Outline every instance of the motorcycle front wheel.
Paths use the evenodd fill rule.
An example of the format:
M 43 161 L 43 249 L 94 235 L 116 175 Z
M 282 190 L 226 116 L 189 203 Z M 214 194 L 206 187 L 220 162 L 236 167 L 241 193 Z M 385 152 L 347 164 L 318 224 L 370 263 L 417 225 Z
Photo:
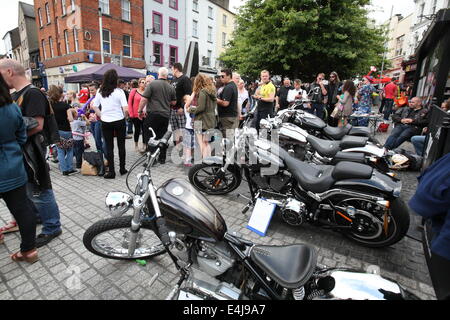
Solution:
M 229 193 L 238 188 L 242 180 L 242 177 L 239 170 L 235 170 L 230 168 L 221 176 L 219 173 L 223 165 L 215 164 L 210 165 L 208 164 L 199 164 L 192 167 L 191 168 L 188 175 L 190 183 L 198 190 L 210 195 L 221 195 Z
M 367 247 L 377 248 L 386 247 L 394 244 L 401 240 L 406 235 L 409 228 L 410 220 L 409 212 L 407 207 L 403 200 L 398 198 L 391 201 L 390 208 L 386 211 L 379 206 L 374 202 L 361 199 L 353 199 L 342 200 L 338 205 L 340 207 L 352 207 L 356 209 L 356 213 L 354 218 L 352 218 L 352 227 L 351 231 L 344 233 L 347 237 L 360 244 Z M 341 225 L 348 225 L 348 217 L 344 218 L 342 214 L 335 214 L 335 222 Z M 370 217 L 359 212 L 363 211 L 370 214 Z
M 86 230 L 83 237 L 83 241 L 84 245 L 88 250 L 96 255 L 110 259 L 123 260 L 146 259 L 159 255 L 165 252 L 165 248 L 159 238 L 153 230 L 153 223 L 143 220 L 137 240 L 136 247 L 132 256 L 128 256 L 128 247 L 131 231 L 131 224 L 132 216 L 123 216 L 118 218 L 111 218 L 99 221 L 95 223 Z

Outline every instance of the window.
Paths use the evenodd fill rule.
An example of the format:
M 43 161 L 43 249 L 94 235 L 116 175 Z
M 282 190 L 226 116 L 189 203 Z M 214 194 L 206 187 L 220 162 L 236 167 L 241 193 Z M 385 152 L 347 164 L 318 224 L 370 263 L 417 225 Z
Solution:
M 71 12 L 74 12 L 75 10 L 75 0 L 71 0 Z
M 153 32 L 157 34 L 162 34 L 163 32 L 162 18 L 162 14 L 157 12 L 153 12 Z
M 208 42 L 212 42 L 212 40 L 213 28 L 210 26 L 208 26 Z
M 178 60 L 178 48 L 173 46 L 170 46 L 170 56 L 169 60 L 170 66 L 173 66 Z
M 66 0 L 61 0 L 62 14 L 63 16 L 66 15 Z
M 172 9 L 178 10 L 178 0 L 169 0 L 169 7 L 174 8 Z
M 213 8 L 209 6 L 208 7 L 208 18 L 213 19 Z
M 131 36 L 127 35 L 123 35 L 123 56 L 127 57 L 131 57 L 131 46 L 132 42 L 131 40 Z
M 226 33 L 222 33 L 222 47 L 225 47 L 227 43 L 226 42 Z
M 210 50 L 206 51 L 208 52 L 207 57 L 208 60 L 207 61 L 208 64 L 206 65 L 211 66 L 212 60 L 212 51 Z
M 162 43 L 154 42 L 153 45 L 153 56 L 155 57 L 154 64 L 154 65 L 161 66 L 163 65 L 163 50 Z
M 197 39 L 198 35 L 198 21 L 194 20 L 193 21 L 193 28 L 192 33 L 194 38 L 195 36 Z
M 169 37 L 177 39 L 178 37 L 178 20 L 174 19 L 175 18 L 170 18 L 169 21 Z
M 109 30 L 103 29 L 103 49 L 105 53 L 111 54 L 111 34 Z
M 43 53 L 44 60 L 48 59 L 47 58 L 46 50 L 45 45 L 45 41 L 43 40 L 41 40 L 41 45 Z
M 431 12 L 433 15 L 436 11 L 436 8 L 437 0 L 433 0 L 433 2 L 431 8 L 432 8 Z
M 99 0 L 99 8 L 101 8 L 101 12 L 104 14 L 110 15 L 109 0 Z
M 198 11 L 198 0 L 193 0 L 193 11 L 199 12 Z
M 73 30 L 74 41 L 75 47 L 75 52 L 78 52 L 79 50 L 78 32 L 78 31 L 75 27 Z
M 45 5 L 46 12 L 47 24 L 50 24 L 51 23 L 50 14 L 49 4 L 47 2 Z
M 50 54 L 50 57 L 53 58 L 54 56 L 53 46 L 53 42 L 52 37 L 49 37 Z
M 60 32 L 58 20 L 58 17 L 55 17 L 55 23 L 58 35 Z
M 223 17 L 223 26 L 226 26 L 227 24 L 227 15 L 224 14 Z
M 43 27 L 43 23 L 42 14 L 41 8 L 39 8 L 38 11 L 39 21 L 40 27 Z
M 422 22 L 424 17 L 423 17 L 425 5 L 425 3 L 422 3 L 420 7 L 419 13 L 420 11 L 419 18 L 419 22 Z
M 122 0 L 122 19 L 126 21 L 131 21 L 131 8 L 130 1 L 128 0 Z
M 64 38 L 65 44 L 66 54 L 69 54 L 70 52 L 70 46 L 69 41 L 68 30 L 65 30 L 64 33 Z
M 395 55 L 398 56 L 403 54 L 403 50 L 404 34 L 396 39 L 396 48 Z

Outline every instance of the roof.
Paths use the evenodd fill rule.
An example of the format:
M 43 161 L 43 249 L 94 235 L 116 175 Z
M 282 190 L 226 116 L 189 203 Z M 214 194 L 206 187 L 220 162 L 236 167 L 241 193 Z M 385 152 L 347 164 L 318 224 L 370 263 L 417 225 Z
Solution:
M 19 7 L 21 7 L 24 14 L 24 16 L 29 17 L 35 19 L 35 15 L 34 6 L 23 2 L 19 2 Z
M 419 57 L 421 53 L 429 50 L 434 47 L 437 42 L 450 31 L 450 9 L 442 9 L 437 12 L 435 17 L 432 23 L 428 28 L 421 41 L 416 49 L 415 54 L 416 57 Z
M 19 29 L 17 26 L 17 28 L 7 31 L 3 37 L 3 41 L 9 34 L 11 41 L 11 45 L 13 49 L 20 45 L 20 36 Z

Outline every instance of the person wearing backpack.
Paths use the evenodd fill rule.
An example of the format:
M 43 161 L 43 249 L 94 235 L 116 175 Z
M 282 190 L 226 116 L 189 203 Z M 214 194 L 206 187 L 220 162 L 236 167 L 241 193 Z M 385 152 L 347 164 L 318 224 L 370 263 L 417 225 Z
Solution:
M 36 237 L 36 247 L 41 247 L 47 244 L 62 233 L 60 219 L 60 214 L 59 210 L 52 187 L 50 176 L 48 163 L 46 161 L 46 147 L 45 143 L 55 143 L 56 136 L 59 136 L 56 121 L 54 117 L 52 122 L 52 110 L 49 102 L 44 94 L 37 88 L 32 85 L 26 76 L 24 67 L 17 61 L 10 59 L 2 59 L 0 62 L 0 72 L 9 88 L 17 91 L 11 96 L 21 109 L 23 116 L 31 117 L 38 121 L 37 127 L 27 132 L 28 138 L 23 148 L 24 152 L 25 165 L 28 175 L 27 192 L 28 196 L 35 205 L 43 226 L 41 233 Z

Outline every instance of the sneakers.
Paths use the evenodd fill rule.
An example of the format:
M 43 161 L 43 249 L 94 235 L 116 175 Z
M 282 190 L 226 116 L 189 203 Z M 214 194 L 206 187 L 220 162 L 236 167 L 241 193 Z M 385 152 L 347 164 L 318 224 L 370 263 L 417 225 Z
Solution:
M 57 232 L 52 234 L 47 235 L 43 234 L 39 234 L 36 239 L 36 247 L 38 248 L 48 244 L 50 242 L 55 238 L 62 234 L 62 232 L 61 230 Z
M 64 176 L 68 176 L 74 173 L 78 173 L 78 171 L 73 169 L 69 171 L 64 171 L 63 174 Z

